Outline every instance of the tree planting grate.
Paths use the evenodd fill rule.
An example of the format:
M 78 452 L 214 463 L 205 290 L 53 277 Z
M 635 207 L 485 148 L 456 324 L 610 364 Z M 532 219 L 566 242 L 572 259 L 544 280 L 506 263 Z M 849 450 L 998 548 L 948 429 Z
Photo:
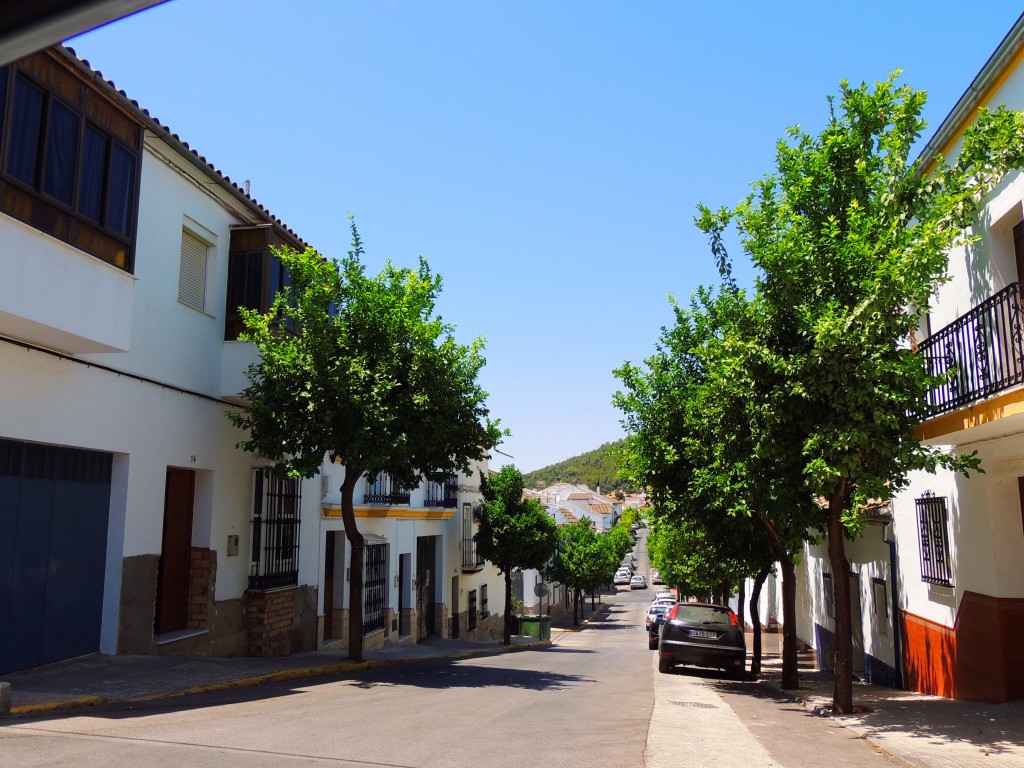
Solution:
M 669 703 L 679 706 L 694 708 L 712 709 L 717 707 L 714 705 L 701 702 L 683 701 L 670 701 Z

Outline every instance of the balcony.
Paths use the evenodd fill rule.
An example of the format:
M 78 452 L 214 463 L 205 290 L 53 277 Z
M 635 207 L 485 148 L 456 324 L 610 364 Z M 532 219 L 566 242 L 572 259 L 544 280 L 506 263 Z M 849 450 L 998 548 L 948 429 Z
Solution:
M 0 284 L 0 335 L 72 354 L 128 351 L 130 346 L 136 279 L 130 274 L 8 217 L 0 215 L 0 264 L 6 277 Z
M 478 554 L 476 543 L 472 538 L 462 538 L 462 572 L 477 572 L 483 569 L 485 562 Z
M 367 504 L 410 505 L 410 493 L 408 489 L 401 488 L 389 473 L 380 473 L 373 479 L 367 478 L 367 484 L 363 502 Z
M 927 397 L 929 407 L 925 419 L 953 411 L 1024 383 L 1024 321 L 1021 302 L 1021 283 L 1013 283 L 923 341 L 917 350 L 923 355 L 930 375 L 947 375 L 947 380 L 930 391 Z
M 448 479 L 442 483 L 428 481 L 424 506 L 430 508 L 455 509 L 458 503 L 458 475 L 450 475 Z

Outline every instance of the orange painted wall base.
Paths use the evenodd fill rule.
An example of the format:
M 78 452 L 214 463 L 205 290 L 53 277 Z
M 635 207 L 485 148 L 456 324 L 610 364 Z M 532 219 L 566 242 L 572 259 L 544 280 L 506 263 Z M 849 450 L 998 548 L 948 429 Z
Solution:
M 907 689 L 945 697 L 995 703 L 1000 703 L 1024 698 L 1024 666 L 1018 662 L 1024 634 L 1024 598 L 996 598 L 972 592 L 964 592 L 954 626 L 950 628 L 905 611 L 901 612 L 904 647 L 904 679 Z

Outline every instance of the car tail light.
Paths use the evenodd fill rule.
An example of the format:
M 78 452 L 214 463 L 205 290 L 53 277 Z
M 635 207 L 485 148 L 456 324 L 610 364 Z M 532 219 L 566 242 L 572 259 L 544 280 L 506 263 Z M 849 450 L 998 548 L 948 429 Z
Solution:
M 738 626 L 738 619 L 735 613 L 731 610 L 729 612 L 730 619 L 733 626 Z
M 668 621 L 675 620 L 679 606 L 677 604 L 672 606 L 668 613 L 666 618 Z

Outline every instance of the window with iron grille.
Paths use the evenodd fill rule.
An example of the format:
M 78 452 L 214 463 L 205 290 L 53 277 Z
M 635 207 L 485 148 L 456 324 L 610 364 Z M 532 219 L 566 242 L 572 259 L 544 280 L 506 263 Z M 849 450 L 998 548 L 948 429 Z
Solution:
M 489 617 L 487 585 L 482 585 L 480 588 L 480 607 L 481 619 L 485 619 Z
M 298 580 L 299 535 L 301 497 L 299 480 L 279 477 L 257 470 L 255 477 L 255 488 L 252 527 L 251 567 L 248 587 L 257 591 L 296 585 Z
M 386 620 L 387 588 L 387 544 L 378 544 L 366 545 L 364 552 L 363 617 L 364 634 L 384 629 Z
M 915 500 L 917 515 L 921 561 L 921 575 L 924 582 L 948 586 L 952 586 L 952 573 L 949 552 L 947 528 L 947 508 L 945 498 L 933 496 L 931 493 Z
M 402 488 L 390 473 L 382 472 L 373 478 L 367 477 L 366 493 L 364 495 L 364 504 L 395 504 L 408 505 L 410 501 L 410 494 L 408 489 Z
M 477 625 L 477 591 L 472 589 L 469 593 L 468 612 L 468 629 L 475 629 Z
M 457 508 L 458 498 L 458 475 L 451 474 L 443 483 L 428 481 L 426 490 L 425 507 L 434 507 L 452 509 Z

